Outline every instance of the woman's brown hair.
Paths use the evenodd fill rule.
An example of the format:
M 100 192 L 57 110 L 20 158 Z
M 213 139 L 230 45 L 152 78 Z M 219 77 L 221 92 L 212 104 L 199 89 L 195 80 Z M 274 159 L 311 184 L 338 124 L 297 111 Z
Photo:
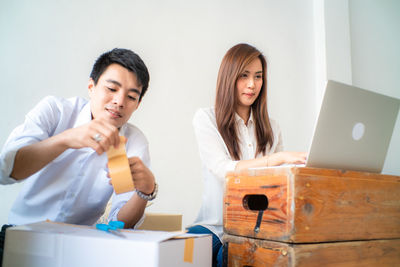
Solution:
M 249 65 L 254 59 L 259 58 L 261 62 L 263 71 L 263 83 L 259 95 L 251 107 L 255 124 L 257 144 L 256 155 L 260 153 L 264 155 L 267 145 L 272 146 L 273 140 L 273 135 L 267 108 L 267 83 L 266 74 L 267 66 L 265 58 L 259 50 L 252 46 L 247 44 L 238 44 L 228 50 L 223 59 L 219 71 L 217 81 L 215 108 L 216 121 L 218 129 L 227 147 L 232 158 L 236 160 L 240 160 L 241 153 L 238 140 L 237 128 L 235 121 L 235 110 L 237 103 L 237 96 L 236 83 L 240 74 L 244 72 L 247 65 Z

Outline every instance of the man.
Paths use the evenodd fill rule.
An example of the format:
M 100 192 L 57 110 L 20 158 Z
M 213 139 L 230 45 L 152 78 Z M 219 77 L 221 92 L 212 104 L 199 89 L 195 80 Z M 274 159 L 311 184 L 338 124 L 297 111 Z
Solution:
M 77 224 L 92 225 L 99 219 L 104 212 L 107 203 L 112 195 L 112 206 L 109 219 L 123 221 L 126 228 L 132 228 L 141 220 L 147 201 L 153 199 L 157 191 L 155 179 L 149 168 L 150 160 L 147 140 L 138 128 L 128 123 L 129 118 L 138 107 L 148 87 L 149 75 L 147 68 L 139 56 L 128 49 L 114 49 L 101 55 L 94 64 L 89 80 L 88 87 L 90 101 L 78 97 L 69 99 L 47 97 L 27 114 L 25 122 L 14 130 L 9 137 L 0 155 L 0 184 L 8 184 L 25 180 L 24 185 L 9 214 L 9 223 L 17 225 L 31 223 L 48 219 L 55 221 Z M 106 151 L 112 146 L 117 147 L 121 145 L 119 135 L 125 136 L 127 154 L 133 181 L 136 188 L 134 192 L 115 194 L 108 178 L 107 159 Z

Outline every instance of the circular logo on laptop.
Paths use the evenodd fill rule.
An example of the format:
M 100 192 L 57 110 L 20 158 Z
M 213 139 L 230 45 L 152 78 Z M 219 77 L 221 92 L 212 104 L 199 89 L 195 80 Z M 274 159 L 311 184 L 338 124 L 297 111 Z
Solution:
M 353 126 L 352 135 L 353 139 L 357 141 L 361 139 L 363 137 L 365 130 L 365 125 L 363 123 L 359 122 Z

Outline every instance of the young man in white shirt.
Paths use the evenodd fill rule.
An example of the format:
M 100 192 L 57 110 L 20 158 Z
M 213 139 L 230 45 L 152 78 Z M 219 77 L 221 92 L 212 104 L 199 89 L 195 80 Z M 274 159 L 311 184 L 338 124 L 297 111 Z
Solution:
M 138 107 L 148 87 L 149 73 L 144 63 L 138 55 L 128 49 L 114 49 L 101 55 L 94 64 L 89 80 L 88 87 L 90 101 L 78 97 L 67 99 L 52 97 L 46 97 L 32 110 L 27 115 L 24 123 L 16 128 L 9 137 L 0 155 L 0 184 L 9 184 L 25 180 L 24 185 L 9 214 L 9 223 L 17 225 L 31 223 L 48 219 L 61 222 L 90 225 L 95 223 L 102 215 L 108 201 L 112 196 L 112 205 L 109 220 L 125 221 L 125 228 L 131 228 L 138 224 L 143 216 L 147 201 L 153 199 L 157 190 L 154 176 L 149 168 L 150 160 L 147 140 L 138 128 L 128 123 L 129 118 Z M 109 181 L 106 152 L 111 146 L 118 147 L 120 143 L 119 135 L 126 137 L 126 149 L 135 191 L 116 195 Z

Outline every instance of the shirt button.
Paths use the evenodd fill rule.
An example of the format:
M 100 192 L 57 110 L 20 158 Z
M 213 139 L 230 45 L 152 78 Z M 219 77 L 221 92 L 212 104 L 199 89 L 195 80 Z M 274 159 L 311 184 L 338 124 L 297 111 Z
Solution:
M 252 147 L 252 144 L 248 144 L 249 147 Z

